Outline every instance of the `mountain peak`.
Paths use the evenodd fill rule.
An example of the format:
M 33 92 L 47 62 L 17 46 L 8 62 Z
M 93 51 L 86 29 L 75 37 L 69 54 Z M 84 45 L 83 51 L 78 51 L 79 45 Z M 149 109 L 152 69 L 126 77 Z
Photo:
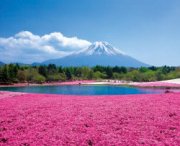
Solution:
M 87 48 L 85 48 L 82 50 L 74 52 L 72 54 L 62 58 L 56 59 L 48 60 L 42 63 L 43 64 L 54 64 L 64 66 L 94 66 L 98 65 L 107 66 L 125 66 L 132 67 L 149 66 L 125 54 L 118 49 L 106 42 L 104 42 L 98 41 L 93 43 Z
M 108 42 L 97 41 L 93 43 L 89 46 L 89 47 L 85 49 L 80 51 L 81 52 L 76 52 L 76 54 L 80 54 L 91 55 L 123 55 L 124 53 L 118 49 L 117 49 L 108 43 Z
M 101 41 L 97 41 L 93 43 L 94 45 L 99 46 L 108 45 L 110 43 L 102 41 Z

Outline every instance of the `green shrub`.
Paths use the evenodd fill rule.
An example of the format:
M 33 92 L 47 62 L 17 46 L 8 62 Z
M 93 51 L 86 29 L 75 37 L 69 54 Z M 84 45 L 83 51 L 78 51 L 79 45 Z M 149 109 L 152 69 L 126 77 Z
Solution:
M 40 84 L 45 82 L 46 81 L 44 76 L 43 76 L 39 74 L 37 75 L 35 75 L 32 80 L 35 84 L 36 83 Z

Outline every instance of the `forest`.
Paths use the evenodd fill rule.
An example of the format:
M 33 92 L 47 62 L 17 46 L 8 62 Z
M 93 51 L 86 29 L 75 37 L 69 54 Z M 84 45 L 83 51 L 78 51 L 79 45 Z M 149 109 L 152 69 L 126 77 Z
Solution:
M 130 81 L 143 82 L 156 81 L 172 79 L 176 78 L 180 78 L 180 67 L 173 67 L 167 66 L 157 67 L 153 66 L 149 67 L 144 67 L 136 68 L 124 67 L 116 66 L 112 67 L 108 66 L 104 66 L 86 67 L 87 66 L 79 67 L 60 67 L 53 64 L 50 64 L 47 66 L 42 65 L 38 66 L 23 65 L 15 64 L 6 64 L 0 66 L 0 84 L 25 83 L 24 82 L 32 83 L 36 83 L 40 84 L 46 82 L 68 81 L 73 80 L 91 80 L 112 79 Z

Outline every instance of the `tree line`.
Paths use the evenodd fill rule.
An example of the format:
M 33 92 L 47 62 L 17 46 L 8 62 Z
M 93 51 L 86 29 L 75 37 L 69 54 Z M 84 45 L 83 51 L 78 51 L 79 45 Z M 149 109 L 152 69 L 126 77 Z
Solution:
M 108 66 L 104 66 L 86 67 L 87 66 L 79 67 L 60 67 L 53 64 L 50 64 L 47 66 L 42 65 L 38 66 L 33 66 L 14 64 L 7 64 L 0 66 L 0 84 L 23 83 L 21 82 L 36 83 L 53 82 L 58 81 L 79 80 L 89 80 L 114 79 L 141 82 L 166 80 L 169 79 L 180 78 L 180 67 L 171 67 L 167 66 L 157 67 L 151 66 L 153 67 L 142 67 L 138 68 L 122 67 L 118 66 L 112 67 Z

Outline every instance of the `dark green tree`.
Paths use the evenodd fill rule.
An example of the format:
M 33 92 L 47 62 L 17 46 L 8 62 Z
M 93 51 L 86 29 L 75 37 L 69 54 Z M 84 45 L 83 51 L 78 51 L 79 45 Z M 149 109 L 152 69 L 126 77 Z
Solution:
M 49 74 L 52 74 L 57 72 L 57 68 L 55 64 L 49 64 L 47 68 Z
M 10 81 L 8 69 L 8 65 L 4 65 L 1 70 L 0 75 L 0 82 L 3 83 L 9 83 Z
M 47 77 L 47 72 L 48 74 L 47 69 L 47 67 L 45 66 L 39 66 L 38 70 L 39 74 L 44 75 L 42 76 Z
M 71 80 L 72 78 L 72 74 L 69 68 L 67 68 L 65 72 L 67 80 Z
M 113 77 L 113 73 L 112 68 L 108 66 L 106 69 L 107 78 L 110 79 Z

